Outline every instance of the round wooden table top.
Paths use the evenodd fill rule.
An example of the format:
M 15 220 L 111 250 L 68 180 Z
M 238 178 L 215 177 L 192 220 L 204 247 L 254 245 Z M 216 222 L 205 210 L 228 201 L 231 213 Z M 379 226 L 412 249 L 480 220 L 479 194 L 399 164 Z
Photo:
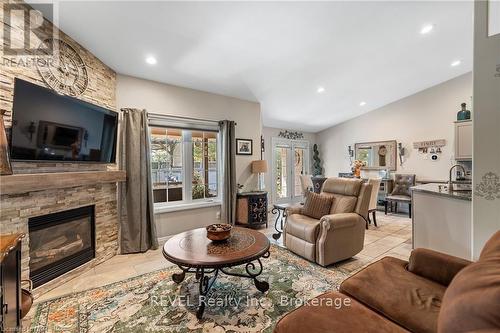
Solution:
M 166 242 L 163 248 L 163 254 L 166 259 L 180 266 L 207 268 L 213 268 L 233 266 L 255 260 L 267 253 L 270 247 L 269 239 L 262 233 L 254 230 L 238 227 L 233 227 L 231 231 L 231 236 L 228 240 L 220 242 L 214 242 L 208 239 L 205 227 L 188 231 L 175 235 Z

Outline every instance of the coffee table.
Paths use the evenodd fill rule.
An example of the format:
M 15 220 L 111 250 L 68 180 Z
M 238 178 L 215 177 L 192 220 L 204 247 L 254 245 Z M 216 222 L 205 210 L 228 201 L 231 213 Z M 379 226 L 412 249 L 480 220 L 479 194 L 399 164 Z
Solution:
M 253 279 L 255 287 L 262 292 L 266 292 L 269 288 L 268 282 L 256 279 L 263 272 L 262 258 L 268 258 L 270 245 L 268 238 L 260 232 L 254 230 L 238 227 L 233 227 L 230 238 L 226 241 L 218 242 L 210 241 L 206 236 L 206 228 L 201 228 L 192 230 L 175 235 L 166 242 L 163 248 L 163 254 L 166 259 L 179 267 L 182 272 L 173 274 L 172 278 L 175 283 L 181 283 L 185 278 L 186 273 L 194 273 L 196 278 L 199 282 L 200 304 L 196 315 L 198 319 L 202 318 L 206 303 L 206 298 L 220 272 L 227 275 Z M 234 266 L 244 265 L 244 272 L 231 270 Z

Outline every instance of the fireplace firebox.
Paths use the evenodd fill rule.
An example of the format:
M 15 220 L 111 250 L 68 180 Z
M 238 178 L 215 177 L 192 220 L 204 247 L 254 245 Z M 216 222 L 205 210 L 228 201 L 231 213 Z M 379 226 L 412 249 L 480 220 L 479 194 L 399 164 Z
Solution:
M 95 206 L 88 206 L 51 214 L 30 218 L 28 223 L 29 227 L 30 278 L 33 282 L 34 287 L 39 286 L 95 258 Z

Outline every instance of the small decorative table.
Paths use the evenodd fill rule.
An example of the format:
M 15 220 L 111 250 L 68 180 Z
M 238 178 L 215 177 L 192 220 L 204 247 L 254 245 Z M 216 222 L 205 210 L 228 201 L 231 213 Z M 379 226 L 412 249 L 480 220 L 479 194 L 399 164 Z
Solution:
M 277 232 L 272 235 L 273 239 L 278 240 L 283 232 L 284 220 L 285 222 L 286 216 L 286 208 L 293 206 L 294 205 L 287 203 L 283 203 L 285 204 L 274 204 L 271 213 L 276 215 L 275 223 L 274 227 L 276 231 Z
M 267 227 L 268 223 L 267 210 L 268 205 L 267 192 L 263 191 L 256 191 L 254 192 L 245 192 L 237 194 L 236 220 L 237 224 L 247 226 L 251 228 L 255 228 L 264 225 Z
M 260 232 L 245 228 L 233 227 L 230 238 L 226 241 L 216 242 L 210 241 L 206 236 L 206 229 L 202 228 L 191 230 L 174 236 L 167 241 L 163 248 L 163 254 L 166 259 L 179 267 L 182 272 L 173 274 L 172 278 L 175 283 L 180 283 L 184 280 L 186 273 L 194 273 L 196 278 L 199 282 L 199 294 L 200 304 L 196 315 L 198 319 L 202 319 L 206 303 L 206 298 L 220 272 L 228 275 L 253 279 L 254 284 L 259 291 L 266 292 L 269 288 L 269 284 L 265 281 L 258 280 L 257 277 L 262 273 L 263 269 L 261 258 L 269 258 L 270 243 L 266 236 Z M 244 264 L 246 274 L 239 271 L 232 271 L 231 268 Z

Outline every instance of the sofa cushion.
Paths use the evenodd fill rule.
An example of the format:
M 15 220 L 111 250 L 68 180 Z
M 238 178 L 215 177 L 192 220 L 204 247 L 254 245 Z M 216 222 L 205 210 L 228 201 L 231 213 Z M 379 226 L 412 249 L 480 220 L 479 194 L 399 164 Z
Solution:
M 352 298 L 337 292 L 329 292 L 315 298 L 305 305 L 300 307 L 284 316 L 277 324 L 274 330 L 275 333 L 304 333 L 347 332 L 407 332 L 407 331 L 364 306 Z
M 483 250 L 478 261 L 469 265 L 458 273 L 450 284 L 444 296 L 441 312 L 439 317 L 438 328 L 440 332 L 500 331 L 500 230 L 488 241 Z
M 320 220 L 309 217 L 305 215 L 294 214 L 287 217 L 286 226 L 286 233 L 306 241 L 310 243 L 315 243 L 319 233 Z
M 330 214 L 353 213 L 355 209 L 357 201 L 357 197 L 350 196 L 336 195 L 333 197 L 335 198 L 330 211 Z
M 307 191 L 305 195 L 305 201 L 304 206 L 302 210 L 302 213 L 307 216 L 318 220 L 322 217 L 330 213 L 330 209 L 332 205 L 333 199 L 332 197 L 322 195 L 312 192 Z
M 406 270 L 407 262 L 396 258 L 385 257 L 362 270 L 346 280 L 341 284 L 340 291 L 349 295 L 409 330 L 415 332 L 436 332 L 438 316 L 445 287 L 437 283 L 414 274 Z
M 420 276 L 434 281 L 445 286 L 448 286 L 457 273 L 471 263 L 470 261 L 443 253 L 424 248 L 417 248 L 412 251 L 407 269 L 411 272 Z

